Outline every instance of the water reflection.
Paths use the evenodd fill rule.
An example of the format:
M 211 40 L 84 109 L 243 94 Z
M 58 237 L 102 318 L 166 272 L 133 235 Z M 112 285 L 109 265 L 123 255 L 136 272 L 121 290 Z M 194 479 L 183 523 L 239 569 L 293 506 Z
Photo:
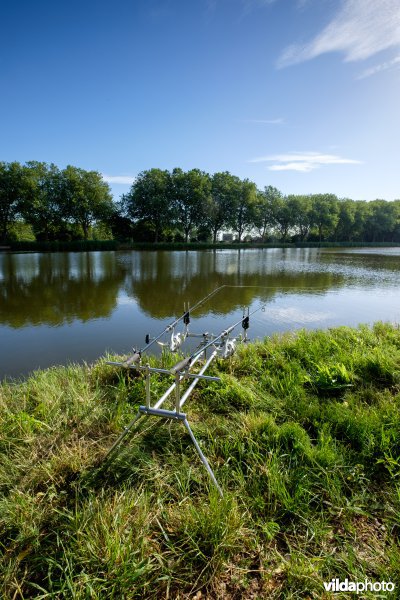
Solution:
M 383 272 L 387 273 L 391 271 L 398 274 L 400 270 L 400 248 L 383 248 L 380 253 L 378 249 L 368 249 L 365 248 L 361 249 L 332 250 L 321 253 L 320 257 L 321 263 L 328 265 L 333 263 L 338 267 L 342 266 L 358 272 L 358 275 L 369 272 Z
M 227 286 L 192 315 L 197 322 L 193 324 L 194 330 L 218 331 L 240 317 L 242 306 L 267 305 L 267 312 L 254 315 L 250 336 L 255 337 L 299 327 L 322 327 L 380 320 L 400 320 L 398 297 L 400 289 L 400 249 L 381 249 L 375 252 L 307 249 L 265 249 L 261 250 L 244 250 L 173 252 L 109 252 L 30 254 L 0 254 L 0 379 L 5 375 L 16 376 L 36 368 L 74 360 L 94 360 L 107 349 L 121 353 L 130 351 L 133 345 L 143 343 L 146 333 L 155 334 L 172 318 L 182 313 L 184 301 L 192 305 L 217 287 Z
M 309 257 L 309 250 L 299 250 L 294 256 L 295 265 L 289 263 L 284 250 L 239 251 L 173 252 L 144 253 L 124 256 L 119 259 L 124 263 L 127 272 L 125 290 L 128 295 L 135 299 L 143 312 L 152 317 L 162 318 L 181 313 L 184 300 L 192 305 L 213 290 L 223 285 L 228 286 L 195 312 L 199 316 L 209 313 L 218 314 L 228 314 L 240 307 L 250 305 L 257 299 L 265 303 L 280 291 L 314 292 L 320 293 L 333 287 L 337 288 L 343 286 L 345 281 L 343 275 L 330 271 L 314 272 L 301 268 L 302 263 L 307 264 Z
M 319 294 L 364 282 L 376 286 L 397 282 L 400 265 L 399 256 L 364 255 L 352 253 L 330 252 L 322 253 L 315 249 L 265 249 L 263 250 L 171 252 L 106 252 L 27 254 L 4 254 L 0 256 L 0 323 L 16 328 L 44 324 L 52 326 L 66 325 L 77 320 L 84 322 L 111 316 L 121 296 L 125 295 L 136 302 L 141 312 L 151 318 L 164 319 L 182 312 L 184 301 L 192 305 L 217 287 L 226 286 L 224 290 L 197 311 L 198 317 L 205 314 L 226 315 L 257 300 L 265 303 L 280 292 L 312 293 Z
M 111 253 L 88 253 L 20 254 L 7 254 L 2 256 L 0 286 L 0 307 L 1 323 L 17 328 L 33 325 L 47 324 L 53 326 L 65 325 L 78 319 L 84 322 L 97 318 L 110 316 L 116 306 L 118 291 L 124 280 L 125 272 L 115 260 Z

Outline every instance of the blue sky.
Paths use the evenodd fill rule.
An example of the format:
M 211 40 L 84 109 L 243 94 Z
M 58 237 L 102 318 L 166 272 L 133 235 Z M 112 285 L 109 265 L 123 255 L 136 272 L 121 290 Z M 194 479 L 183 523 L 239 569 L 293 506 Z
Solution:
M 16 1 L 2 4 L 0 34 L 0 161 L 37 160 L 97 170 L 108 180 L 116 197 L 128 190 L 135 175 L 148 168 L 199 168 L 211 173 L 224 170 L 255 181 L 260 188 L 272 184 L 286 194 L 328 192 L 355 199 L 399 199 L 400 89 L 400 0 L 120 0 Z

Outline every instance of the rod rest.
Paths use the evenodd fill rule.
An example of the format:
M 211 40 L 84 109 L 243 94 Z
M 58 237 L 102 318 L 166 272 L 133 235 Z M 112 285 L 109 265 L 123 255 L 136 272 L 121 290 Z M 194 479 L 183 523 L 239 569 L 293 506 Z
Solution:
M 152 416 L 157 416 L 165 418 L 169 418 L 182 421 L 186 420 L 186 413 L 182 413 L 170 410 L 150 408 L 142 405 L 138 409 L 141 414 Z
M 133 364 L 136 364 L 140 362 L 141 358 L 141 353 L 140 351 L 136 351 L 135 353 L 126 360 L 123 362 L 123 366 L 128 367 Z
M 174 365 L 170 370 L 170 374 L 175 374 L 179 372 L 189 368 L 192 361 L 192 357 L 190 356 L 186 358 L 185 358 Z

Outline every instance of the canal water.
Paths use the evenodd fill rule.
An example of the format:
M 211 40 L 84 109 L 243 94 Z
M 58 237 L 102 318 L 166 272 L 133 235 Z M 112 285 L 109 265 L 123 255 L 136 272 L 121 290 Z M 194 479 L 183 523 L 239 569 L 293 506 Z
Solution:
M 0 253 L 0 379 L 24 376 L 34 369 L 73 362 L 92 361 L 108 352 L 122 355 L 144 345 L 145 335 L 158 333 L 175 317 L 183 313 L 184 302 L 193 304 L 219 286 L 226 286 L 192 314 L 191 330 L 197 332 L 207 331 L 217 333 L 242 317 L 244 307 L 259 309 L 251 318 L 249 336 L 254 339 L 280 332 L 302 328 L 327 328 L 332 326 L 371 323 L 378 320 L 400 322 L 400 248 L 342 249 L 256 249 L 234 250 L 97 252 L 77 253 Z

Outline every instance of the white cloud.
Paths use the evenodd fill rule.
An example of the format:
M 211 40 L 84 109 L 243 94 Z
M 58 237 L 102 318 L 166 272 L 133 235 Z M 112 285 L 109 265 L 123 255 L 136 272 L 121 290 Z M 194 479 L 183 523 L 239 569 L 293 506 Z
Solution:
M 103 179 L 108 183 L 113 184 L 131 185 L 135 181 L 135 177 L 133 176 L 126 175 L 116 176 L 112 176 L 104 174 L 102 174 Z
M 357 79 L 363 79 L 372 76 L 376 74 L 393 68 L 400 65 L 400 56 L 398 56 L 393 59 L 389 61 L 384 62 L 368 69 L 367 69 L 360 74 Z
M 270 171 L 286 171 L 309 172 L 325 165 L 350 164 L 361 164 L 361 161 L 357 160 L 344 158 L 336 155 L 327 154 L 323 154 L 315 152 L 295 152 L 287 154 L 275 155 L 254 158 L 248 162 L 254 163 L 269 162 L 275 163 L 267 167 Z
M 297 162 L 291 162 L 283 164 L 277 164 L 269 166 L 269 170 L 274 171 L 285 171 L 289 170 L 301 172 L 309 172 L 320 166 L 315 163 L 304 161 L 305 162 L 299 161 Z
M 312 40 L 304 45 L 295 44 L 288 47 L 281 56 L 278 62 L 278 67 L 284 67 L 306 61 L 328 52 L 339 51 L 345 53 L 345 61 L 357 61 L 366 59 L 381 51 L 400 45 L 400 0 L 343 0 L 341 9 L 328 25 Z

